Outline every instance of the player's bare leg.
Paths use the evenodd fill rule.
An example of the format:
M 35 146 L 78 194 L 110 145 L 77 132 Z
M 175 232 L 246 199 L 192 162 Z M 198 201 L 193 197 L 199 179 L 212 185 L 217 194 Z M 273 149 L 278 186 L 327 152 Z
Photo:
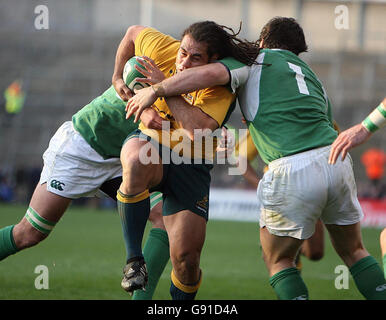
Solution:
M 324 227 L 322 221 L 318 220 L 315 226 L 315 231 L 313 235 L 308 239 L 304 240 L 304 241 L 295 259 L 295 263 L 298 270 L 301 271 L 302 267 L 301 257 L 302 255 L 306 257 L 312 261 L 318 261 L 323 258 L 324 254 Z
M 29 207 L 33 209 L 39 216 L 48 221 L 53 223 L 57 223 L 68 207 L 72 200 L 68 198 L 65 198 L 48 191 L 47 192 L 46 183 L 40 185 L 39 183 L 36 187 L 30 202 Z M 14 227 L 13 232 L 14 240 L 16 245 L 19 250 L 36 245 L 38 243 L 47 237 L 48 233 L 43 233 L 35 228 L 27 219 L 28 218 L 25 217 Z
M 41 185 L 37 185 L 32 197 L 26 214 L 18 224 L 1 229 L 0 234 L 2 236 L 0 246 L 0 260 L 23 249 L 34 246 L 46 238 L 64 213 L 71 201 L 71 199 L 62 197 L 48 191 L 45 183 Z
M 380 243 L 381 251 L 383 262 L 384 275 L 386 279 L 386 228 L 384 228 L 381 233 L 380 238 Z
M 369 255 L 363 244 L 360 228 L 360 223 L 355 223 L 357 224 L 343 226 L 333 225 L 328 224 L 326 227 L 330 235 L 331 241 L 333 246 L 338 254 L 346 265 L 350 267 L 358 261 L 363 258 Z
M 303 241 L 301 240 L 289 237 L 282 237 L 270 234 L 266 227 L 260 229 L 260 239 L 263 252 L 263 258 L 264 260 L 270 275 L 271 276 L 283 270 L 283 269 L 295 267 L 294 259 Z
M 170 291 L 173 299 L 194 299 L 201 282 L 200 257 L 202 248 L 205 240 L 206 228 L 206 220 L 202 217 L 188 210 L 184 210 L 175 214 L 169 215 L 164 217 L 164 221 L 169 238 L 170 244 L 170 254 L 173 267 L 172 274 L 172 283 Z
M 271 285 L 274 289 L 279 299 L 308 299 L 308 292 L 298 270 L 296 269 L 294 260 L 299 249 L 303 242 L 302 240 L 284 236 L 282 237 L 271 234 L 265 226 L 264 228 L 260 228 L 260 238 L 263 254 L 263 258 L 269 272 Z
M 382 271 L 376 260 L 372 257 L 364 247 L 361 234 L 360 224 L 359 222 L 351 225 L 340 225 L 326 224 L 326 227 L 330 235 L 331 241 L 334 248 L 345 264 L 349 267 L 350 271 L 359 290 L 366 299 L 386 299 L 386 282 Z
M 304 240 L 304 241 L 301 247 L 301 254 L 308 258 L 308 259 L 313 261 L 317 261 L 323 258 L 324 254 L 324 228 L 323 223 L 319 220 L 318 220 L 315 226 L 315 231 L 313 235 L 308 239 Z
M 148 280 L 148 276 L 146 266 L 142 252 L 142 242 L 144 230 L 150 213 L 150 199 L 149 188 L 160 183 L 162 179 L 163 168 L 157 151 L 149 142 L 136 138 L 130 138 L 124 145 L 121 151 L 121 160 L 123 171 L 123 180 L 119 189 L 117 197 L 118 209 L 121 219 L 127 255 L 126 265 L 124 269 L 124 277 L 121 283 L 122 288 L 131 294 L 135 290 L 145 288 Z M 154 155 L 158 158 L 145 165 L 142 157 L 146 155 L 149 156 Z M 143 152 L 144 149 L 148 150 L 145 155 Z

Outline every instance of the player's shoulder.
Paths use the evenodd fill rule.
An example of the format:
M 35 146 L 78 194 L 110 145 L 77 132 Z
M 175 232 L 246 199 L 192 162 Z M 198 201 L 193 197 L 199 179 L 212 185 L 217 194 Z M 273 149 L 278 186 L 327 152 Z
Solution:
M 167 53 L 171 52 L 174 53 L 178 49 L 180 41 L 177 40 L 171 36 L 163 33 L 155 28 L 145 27 L 137 36 L 135 42 L 135 54 L 138 56 L 146 55 L 150 57 L 159 50 L 162 53 Z
M 139 33 L 136 39 L 141 40 L 142 40 L 145 38 L 163 38 L 168 39 L 168 40 L 173 42 L 177 41 L 178 43 L 178 40 L 177 40 L 171 36 L 163 33 L 160 31 L 154 28 L 150 27 L 144 27 Z
M 259 56 L 261 60 L 263 55 L 264 57 L 264 62 L 273 62 L 273 61 L 277 63 L 280 62 L 284 63 L 291 62 L 304 63 L 304 61 L 298 56 L 292 52 L 288 50 L 282 49 L 271 49 L 265 48 L 260 51 Z

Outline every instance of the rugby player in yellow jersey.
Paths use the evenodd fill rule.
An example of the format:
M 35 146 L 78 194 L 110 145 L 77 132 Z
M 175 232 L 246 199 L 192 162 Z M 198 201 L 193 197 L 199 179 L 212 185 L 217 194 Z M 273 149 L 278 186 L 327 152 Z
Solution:
M 163 191 L 163 207 L 164 223 L 169 237 L 171 261 L 173 266 L 170 292 L 173 299 L 193 299 L 201 283 L 200 256 L 205 237 L 206 224 L 208 217 L 210 175 L 216 143 L 202 154 L 206 142 L 197 137 L 195 130 L 207 129 L 211 132 L 222 126 L 234 109 L 235 95 L 224 87 L 212 87 L 180 96 L 159 99 L 152 105 L 167 125 L 162 130 L 150 130 L 140 123 L 139 131 L 129 135 L 121 151 L 121 159 L 123 170 L 123 181 L 117 195 L 119 212 L 130 233 L 126 243 L 132 252 L 124 271 L 123 288 L 129 292 L 146 286 L 146 265 L 142 256 L 141 247 L 143 232 L 149 210 L 149 190 Z M 256 44 L 244 42 L 245 46 L 238 46 L 233 35 L 214 22 L 207 21 L 194 24 L 184 31 L 181 42 L 161 33 L 154 29 L 141 26 L 130 27 L 122 44 L 122 51 L 117 51 L 116 75 L 122 74 L 123 65 L 132 56 L 145 56 L 145 66 L 156 73 L 157 82 L 176 73 L 220 59 L 231 56 L 243 62 L 252 64 L 258 52 Z M 174 140 L 177 133 L 178 139 Z

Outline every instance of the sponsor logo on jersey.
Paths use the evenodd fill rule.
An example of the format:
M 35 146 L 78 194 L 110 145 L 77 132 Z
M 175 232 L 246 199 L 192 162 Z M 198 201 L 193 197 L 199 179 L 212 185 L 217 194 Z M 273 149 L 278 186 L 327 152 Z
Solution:
M 205 195 L 203 199 L 196 202 L 196 206 L 199 210 L 203 210 L 201 211 L 207 212 L 208 208 L 208 204 L 209 200 L 207 195 Z
M 55 180 L 51 180 L 50 186 L 55 189 L 60 190 L 58 191 L 63 191 L 63 186 L 65 186 L 65 184 L 64 183 L 54 179 Z
M 186 102 L 192 105 L 194 100 L 192 95 L 189 93 L 185 94 L 182 95 L 182 96 Z

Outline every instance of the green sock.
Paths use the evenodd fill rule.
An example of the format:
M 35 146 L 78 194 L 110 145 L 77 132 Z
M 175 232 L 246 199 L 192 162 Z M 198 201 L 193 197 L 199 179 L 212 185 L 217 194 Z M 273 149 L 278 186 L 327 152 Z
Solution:
M 306 286 L 301 277 L 299 272 L 296 268 L 292 267 L 283 270 L 273 275 L 269 280 L 270 284 L 274 290 L 277 295 L 278 299 L 283 300 L 308 300 L 308 291 Z
M 0 261 L 13 254 L 17 252 L 18 250 L 14 242 L 12 231 L 14 227 L 14 225 L 10 226 L 8 226 L 4 228 L 0 229 Z
M 384 275 L 378 263 L 375 258 L 371 256 L 368 256 L 358 261 L 352 266 L 349 269 L 353 277 L 355 282 L 358 289 L 365 298 L 371 300 L 386 300 L 386 283 Z
M 154 228 L 149 231 L 150 232 L 144 247 L 143 253 L 146 263 L 149 277 L 148 279 L 148 283 L 146 286 L 146 291 L 140 290 L 134 291 L 132 300 L 151 300 L 159 280 L 163 272 L 165 267 L 169 260 L 170 255 L 169 250 L 169 242 L 167 233 L 164 229 Z

